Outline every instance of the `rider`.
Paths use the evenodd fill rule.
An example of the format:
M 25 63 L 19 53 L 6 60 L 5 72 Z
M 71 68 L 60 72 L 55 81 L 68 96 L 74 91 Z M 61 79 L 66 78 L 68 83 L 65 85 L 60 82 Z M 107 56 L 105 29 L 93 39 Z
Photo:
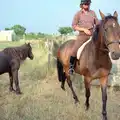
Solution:
M 80 6 L 81 10 L 76 13 L 73 19 L 72 23 L 72 27 L 74 30 L 75 31 L 79 31 L 79 36 L 78 34 L 77 39 L 74 44 L 72 48 L 71 49 L 70 65 L 69 68 L 69 74 L 73 74 L 74 70 L 74 66 L 76 58 L 77 51 L 80 46 L 85 42 L 90 39 L 91 34 L 92 36 L 94 25 L 97 25 L 99 22 L 97 17 L 94 11 L 92 10 L 90 10 L 90 6 L 91 0 L 81 0 Z

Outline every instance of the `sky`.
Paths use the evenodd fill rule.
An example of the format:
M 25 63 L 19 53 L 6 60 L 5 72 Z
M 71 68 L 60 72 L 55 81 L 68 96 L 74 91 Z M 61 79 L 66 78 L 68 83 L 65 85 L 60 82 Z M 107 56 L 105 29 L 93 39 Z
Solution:
M 0 9 L 1 13 L 0 18 L 0 30 L 2 30 L 7 27 L 10 27 L 16 24 L 19 24 L 25 27 L 26 28 L 26 32 L 39 32 L 51 34 L 56 33 L 59 27 L 70 26 L 72 22 L 74 14 L 79 10 L 80 10 L 79 5 L 81 0 L 0 0 Z M 109 13 L 113 14 L 115 10 L 119 13 L 117 14 L 120 15 L 120 0 L 92 0 L 91 7 L 91 9 L 95 11 L 97 15 L 98 18 L 101 19 L 99 13 L 99 9 L 105 14 Z M 120 18 L 119 16 L 119 20 L 120 22 Z

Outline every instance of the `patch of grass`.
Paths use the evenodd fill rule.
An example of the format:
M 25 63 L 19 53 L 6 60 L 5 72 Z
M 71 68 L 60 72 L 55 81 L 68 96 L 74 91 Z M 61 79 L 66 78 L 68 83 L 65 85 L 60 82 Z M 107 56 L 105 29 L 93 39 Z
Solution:
M 116 91 L 120 91 L 120 85 L 117 84 L 113 86 L 113 90 Z

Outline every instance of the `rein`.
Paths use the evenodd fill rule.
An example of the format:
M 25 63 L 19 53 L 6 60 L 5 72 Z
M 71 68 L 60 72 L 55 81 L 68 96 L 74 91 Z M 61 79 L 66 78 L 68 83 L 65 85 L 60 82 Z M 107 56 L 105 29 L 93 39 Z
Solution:
M 107 28 L 105 29 L 102 24 L 102 28 L 104 31 L 103 30 L 104 36 L 103 36 L 105 39 L 105 44 L 107 48 L 97 48 L 100 49 L 102 51 L 109 52 L 109 48 L 108 50 L 109 46 L 109 45 L 117 43 L 120 44 L 120 40 L 115 40 L 110 42 L 107 40 L 106 29 L 109 29 Z M 104 21 L 103 25 L 105 23 Z

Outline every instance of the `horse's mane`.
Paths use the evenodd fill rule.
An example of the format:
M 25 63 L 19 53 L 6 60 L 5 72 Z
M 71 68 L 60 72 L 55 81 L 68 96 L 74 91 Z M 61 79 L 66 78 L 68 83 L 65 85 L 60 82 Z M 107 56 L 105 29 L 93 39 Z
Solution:
M 106 22 L 110 19 L 115 19 L 113 20 L 117 21 L 117 17 L 115 17 L 110 14 L 106 16 L 105 16 L 104 20 L 100 20 L 100 24 L 96 25 L 93 35 L 93 40 L 97 40 L 98 35 L 100 28 L 101 24 Z
M 3 49 L 3 52 L 8 55 L 12 57 L 12 58 L 16 58 L 20 60 L 25 60 L 28 54 L 28 48 L 25 44 L 20 46 L 14 47 L 10 47 Z
M 108 21 L 106 20 L 113 19 L 116 21 L 118 20 L 117 17 L 113 16 L 110 14 L 106 16 L 105 15 L 105 19 L 103 21 L 107 22 Z
M 95 29 L 93 33 L 93 41 L 97 40 L 99 31 L 99 26 L 101 25 L 96 25 Z

